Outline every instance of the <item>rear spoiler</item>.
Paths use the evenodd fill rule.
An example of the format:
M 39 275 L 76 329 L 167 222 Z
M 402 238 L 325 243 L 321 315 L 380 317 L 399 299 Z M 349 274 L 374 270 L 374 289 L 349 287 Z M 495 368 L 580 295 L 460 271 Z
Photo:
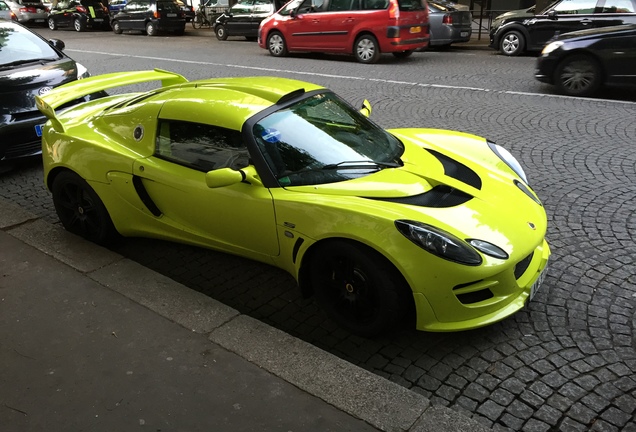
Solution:
M 187 79 L 181 75 L 171 72 L 158 69 L 153 70 L 126 72 L 119 72 L 94 76 L 71 82 L 63 85 L 54 89 L 42 96 L 36 96 L 36 106 L 51 122 L 56 130 L 63 132 L 64 130 L 63 126 L 56 116 L 55 109 L 67 103 L 82 97 L 108 89 L 147 82 L 157 81 L 161 81 L 163 87 L 179 84 L 188 83 Z

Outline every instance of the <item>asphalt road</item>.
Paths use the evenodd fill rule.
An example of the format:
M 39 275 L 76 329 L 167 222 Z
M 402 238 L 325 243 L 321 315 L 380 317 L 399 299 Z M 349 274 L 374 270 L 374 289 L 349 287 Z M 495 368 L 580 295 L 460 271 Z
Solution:
M 542 198 L 549 217 L 548 238 L 554 250 L 549 273 L 539 293 L 529 307 L 501 323 L 477 331 L 437 334 L 409 331 L 370 341 L 347 334 L 328 321 L 312 301 L 301 299 L 290 276 L 265 265 L 209 251 L 151 240 L 131 239 L 117 249 L 119 253 L 248 314 L 430 398 L 432 402 L 460 410 L 497 429 L 532 431 L 636 431 L 636 212 L 636 92 L 610 91 L 593 100 L 554 96 L 551 88 L 533 80 L 534 57 L 506 58 L 488 50 L 453 49 L 420 53 L 400 62 L 387 55 L 377 65 L 362 65 L 345 56 L 295 55 L 280 60 L 239 37 L 220 43 L 210 30 L 188 31 L 184 37 L 152 37 L 97 32 L 80 33 L 37 29 L 44 36 L 64 39 L 68 54 L 85 65 L 94 74 L 137 69 L 160 68 L 178 72 L 191 79 L 219 76 L 275 75 L 311 81 L 330 87 L 356 106 L 366 97 L 373 105 L 372 119 L 385 127 L 420 126 L 459 130 L 485 136 L 508 148 L 521 161 L 535 190 Z M 45 191 L 38 159 L 0 175 L 0 194 L 51 222 L 57 222 L 49 194 Z

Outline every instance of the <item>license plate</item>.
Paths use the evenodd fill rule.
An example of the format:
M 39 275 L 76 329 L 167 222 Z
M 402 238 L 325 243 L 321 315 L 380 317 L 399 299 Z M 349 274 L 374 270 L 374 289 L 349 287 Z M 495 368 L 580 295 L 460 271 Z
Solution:
M 541 273 L 531 288 L 529 300 L 531 301 L 542 284 L 545 278 L 546 273 L 547 274 L 548 267 L 546 264 L 546 266 Z
M 465 32 L 460 32 L 460 37 L 467 37 L 469 33 L 467 31 Z
M 41 137 L 42 135 L 42 131 L 43 125 L 35 125 L 35 132 L 38 137 Z
M 45 20 L 43 19 L 37 19 L 33 21 L 39 23 L 45 22 Z
M 414 33 L 420 33 L 421 31 L 421 27 L 419 26 L 415 26 L 417 27 L 411 27 L 409 31 L 412 35 Z
M 168 12 L 167 17 L 175 17 L 178 15 L 175 13 L 169 13 Z
M 94 22 L 101 22 L 104 20 L 101 18 L 96 18 L 95 17 Z

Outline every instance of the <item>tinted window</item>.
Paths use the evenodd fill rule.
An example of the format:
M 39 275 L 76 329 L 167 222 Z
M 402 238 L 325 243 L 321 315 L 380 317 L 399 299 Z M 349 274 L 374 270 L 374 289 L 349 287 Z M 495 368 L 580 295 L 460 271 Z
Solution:
M 635 11 L 634 5 L 631 0 L 607 0 L 602 8 L 601 13 L 634 13 Z
M 420 10 L 424 9 L 424 7 L 421 0 L 398 0 L 399 8 L 400 11 L 407 11 Z
M 156 143 L 156 155 L 160 158 L 204 172 L 227 167 L 237 169 L 247 166 L 249 162 L 248 153 L 241 140 L 240 132 L 198 123 L 162 120 L 159 125 L 159 131 Z
M 389 1 L 387 0 L 361 0 L 361 9 L 366 10 L 376 10 L 385 9 L 389 6 Z
M 555 6 L 554 10 L 559 14 L 590 14 L 594 12 L 596 5 L 596 0 L 564 0 Z
M 168 1 L 164 2 L 157 2 L 157 9 L 158 11 L 171 12 L 179 12 L 180 10 L 179 6 L 175 3 L 171 1 Z
M 358 9 L 357 4 L 357 0 L 330 0 L 328 10 L 331 11 L 341 11 L 354 10 Z

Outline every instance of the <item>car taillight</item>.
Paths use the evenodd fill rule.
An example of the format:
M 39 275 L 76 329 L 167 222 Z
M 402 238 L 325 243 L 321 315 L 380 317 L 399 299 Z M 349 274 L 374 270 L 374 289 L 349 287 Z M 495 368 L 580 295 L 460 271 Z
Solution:
M 398 1 L 396 0 L 390 0 L 389 11 L 389 18 L 392 19 L 399 19 L 400 14 L 399 12 L 399 8 Z
M 83 6 L 76 6 L 76 10 L 81 13 L 86 13 L 87 11 L 85 7 Z
M 442 21 L 443 24 L 451 25 L 453 24 L 453 20 L 451 15 L 449 14 L 445 14 Z

